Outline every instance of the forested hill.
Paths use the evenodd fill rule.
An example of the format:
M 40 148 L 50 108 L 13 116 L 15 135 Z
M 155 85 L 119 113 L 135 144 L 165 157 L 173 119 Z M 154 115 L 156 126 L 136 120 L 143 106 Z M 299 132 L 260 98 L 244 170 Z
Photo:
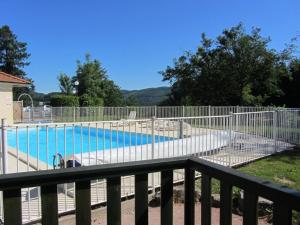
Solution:
M 137 90 L 124 90 L 120 91 L 122 92 L 125 99 L 129 97 L 130 96 L 132 96 L 136 98 L 140 105 L 156 105 L 163 101 L 167 99 L 169 94 L 170 94 L 170 87 L 159 87 L 155 88 L 149 88 Z
M 140 105 L 157 105 L 162 101 L 167 99 L 170 92 L 170 88 L 168 87 L 159 87 L 155 88 L 151 88 L 136 90 L 123 90 L 121 91 L 125 99 L 126 99 L 130 96 L 134 97 L 137 101 L 139 106 Z M 46 94 L 42 93 L 35 92 L 30 94 L 32 95 L 35 105 L 38 105 L 38 102 L 44 102 L 45 104 L 49 104 L 51 96 L 59 94 L 59 92 L 54 92 Z

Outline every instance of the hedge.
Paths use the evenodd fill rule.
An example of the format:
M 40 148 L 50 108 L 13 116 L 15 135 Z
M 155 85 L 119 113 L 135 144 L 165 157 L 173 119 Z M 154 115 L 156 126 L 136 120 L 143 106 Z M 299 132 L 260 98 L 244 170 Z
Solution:
M 70 95 L 54 95 L 56 96 L 51 96 L 50 103 L 50 105 L 54 107 L 63 106 L 75 106 L 75 107 L 79 106 L 79 98 L 78 96 Z

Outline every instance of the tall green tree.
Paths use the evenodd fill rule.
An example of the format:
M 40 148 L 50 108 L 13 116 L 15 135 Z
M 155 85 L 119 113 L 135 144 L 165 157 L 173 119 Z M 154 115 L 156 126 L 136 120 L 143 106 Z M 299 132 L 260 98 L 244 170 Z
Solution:
M 258 28 L 253 28 L 251 32 L 247 33 L 243 25 L 240 24 L 236 26 L 226 30 L 214 40 L 207 38 L 203 33 L 200 45 L 195 53 L 188 52 L 174 61 L 174 65 L 162 72 L 163 80 L 170 81 L 172 88 L 172 92 L 169 100 L 174 104 L 183 104 L 188 105 L 192 104 L 213 105 L 261 105 L 269 103 L 270 99 L 283 95 L 278 82 L 280 77 L 287 75 L 286 61 L 290 55 L 279 53 L 268 47 L 270 39 L 262 37 Z
M 289 70 L 289 74 L 290 75 L 281 77 L 280 82 L 280 86 L 284 94 L 278 98 L 275 98 L 274 101 L 276 105 L 290 107 L 295 107 L 299 108 L 300 106 L 300 90 L 299 92 L 300 84 L 300 58 L 296 58 L 290 61 L 288 68 Z
M 62 93 L 64 94 L 71 95 L 73 91 L 73 87 L 74 87 L 73 85 L 72 78 L 67 75 L 63 73 L 62 73 L 58 76 L 57 80 L 58 78 L 59 83 L 59 87 Z
M 91 105 L 103 104 L 106 106 L 119 106 L 123 104 L 123 97 L 119 87 L 115 84 L 112 80 L 108 79 L 107 72 L 102 66 L 99 60 L 95 60 L 97 59 L 91 60 L 89 53 L 87 54 L 85 60 L 83 63 L 79 61 L 77 63 L 77 67 L 76 76 L 73 77 L 73 81 L 78 81 L 79 83 L 78 88 L 77 86 L 79 96 L 83 96 L 81 102 L 85 104 L 93 104 Z
M 17 98 L 20 93 L 25 92 L 27 93 L 35 89 L 34 88 L 33 81 L 26 77 L 26 73 L 23 69 L 24 67 L 29 65 L 30 63 L 28 59 L 30 55 L 27 51 L 27 43 L 18 41 L 16 36 L 6 24 L 0 28 L 0 71 L 7 72 L 5 73 L 11 74 L 18 77 L 29 80 L 33 84 L 28 88 L 18 88 L 14 89 L 14 98 Z
M 109 80 L 108 79 L 104 81 L 104 102 L 105 106 L 123 106 L 124 104 L 124 99 L 119 87 L 113 82 L 115 81 Z
M 84 94 L 87 94 L 92 97 L 97 97 L 104 98 L 104 82 L 107 78 L 106 70 L 102 67 L 100 61 L 96 60 L 97 59 L 91 60 L 91 59 L 89 54 L 87 54 L 84 62 L 77 61 L 77 69 L 75 78 L 72 80 L 76 80 L 79 82 L 78 89 L 78 95 L 80 96 Z

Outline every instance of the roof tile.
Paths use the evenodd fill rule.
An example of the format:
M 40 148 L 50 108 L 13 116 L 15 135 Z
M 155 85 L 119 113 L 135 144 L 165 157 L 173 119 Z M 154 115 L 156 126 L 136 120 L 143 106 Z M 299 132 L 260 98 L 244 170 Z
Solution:
M 1 82 L 8 83 L 23 84 L 29 84 L 31 83 L 27 80 L 11 75 L 0 71 L 0 84 Z

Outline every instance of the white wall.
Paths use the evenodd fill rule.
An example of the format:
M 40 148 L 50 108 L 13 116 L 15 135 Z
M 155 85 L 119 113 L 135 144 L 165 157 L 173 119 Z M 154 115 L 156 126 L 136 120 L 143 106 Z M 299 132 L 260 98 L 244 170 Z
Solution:
M 1 83 L 0 84 L 0 119 L 5 118 L 7 119 L 7 123 L 10 124 L 14 123 L 13 122 L 13 101 L 12 86 L 11 84 Z

